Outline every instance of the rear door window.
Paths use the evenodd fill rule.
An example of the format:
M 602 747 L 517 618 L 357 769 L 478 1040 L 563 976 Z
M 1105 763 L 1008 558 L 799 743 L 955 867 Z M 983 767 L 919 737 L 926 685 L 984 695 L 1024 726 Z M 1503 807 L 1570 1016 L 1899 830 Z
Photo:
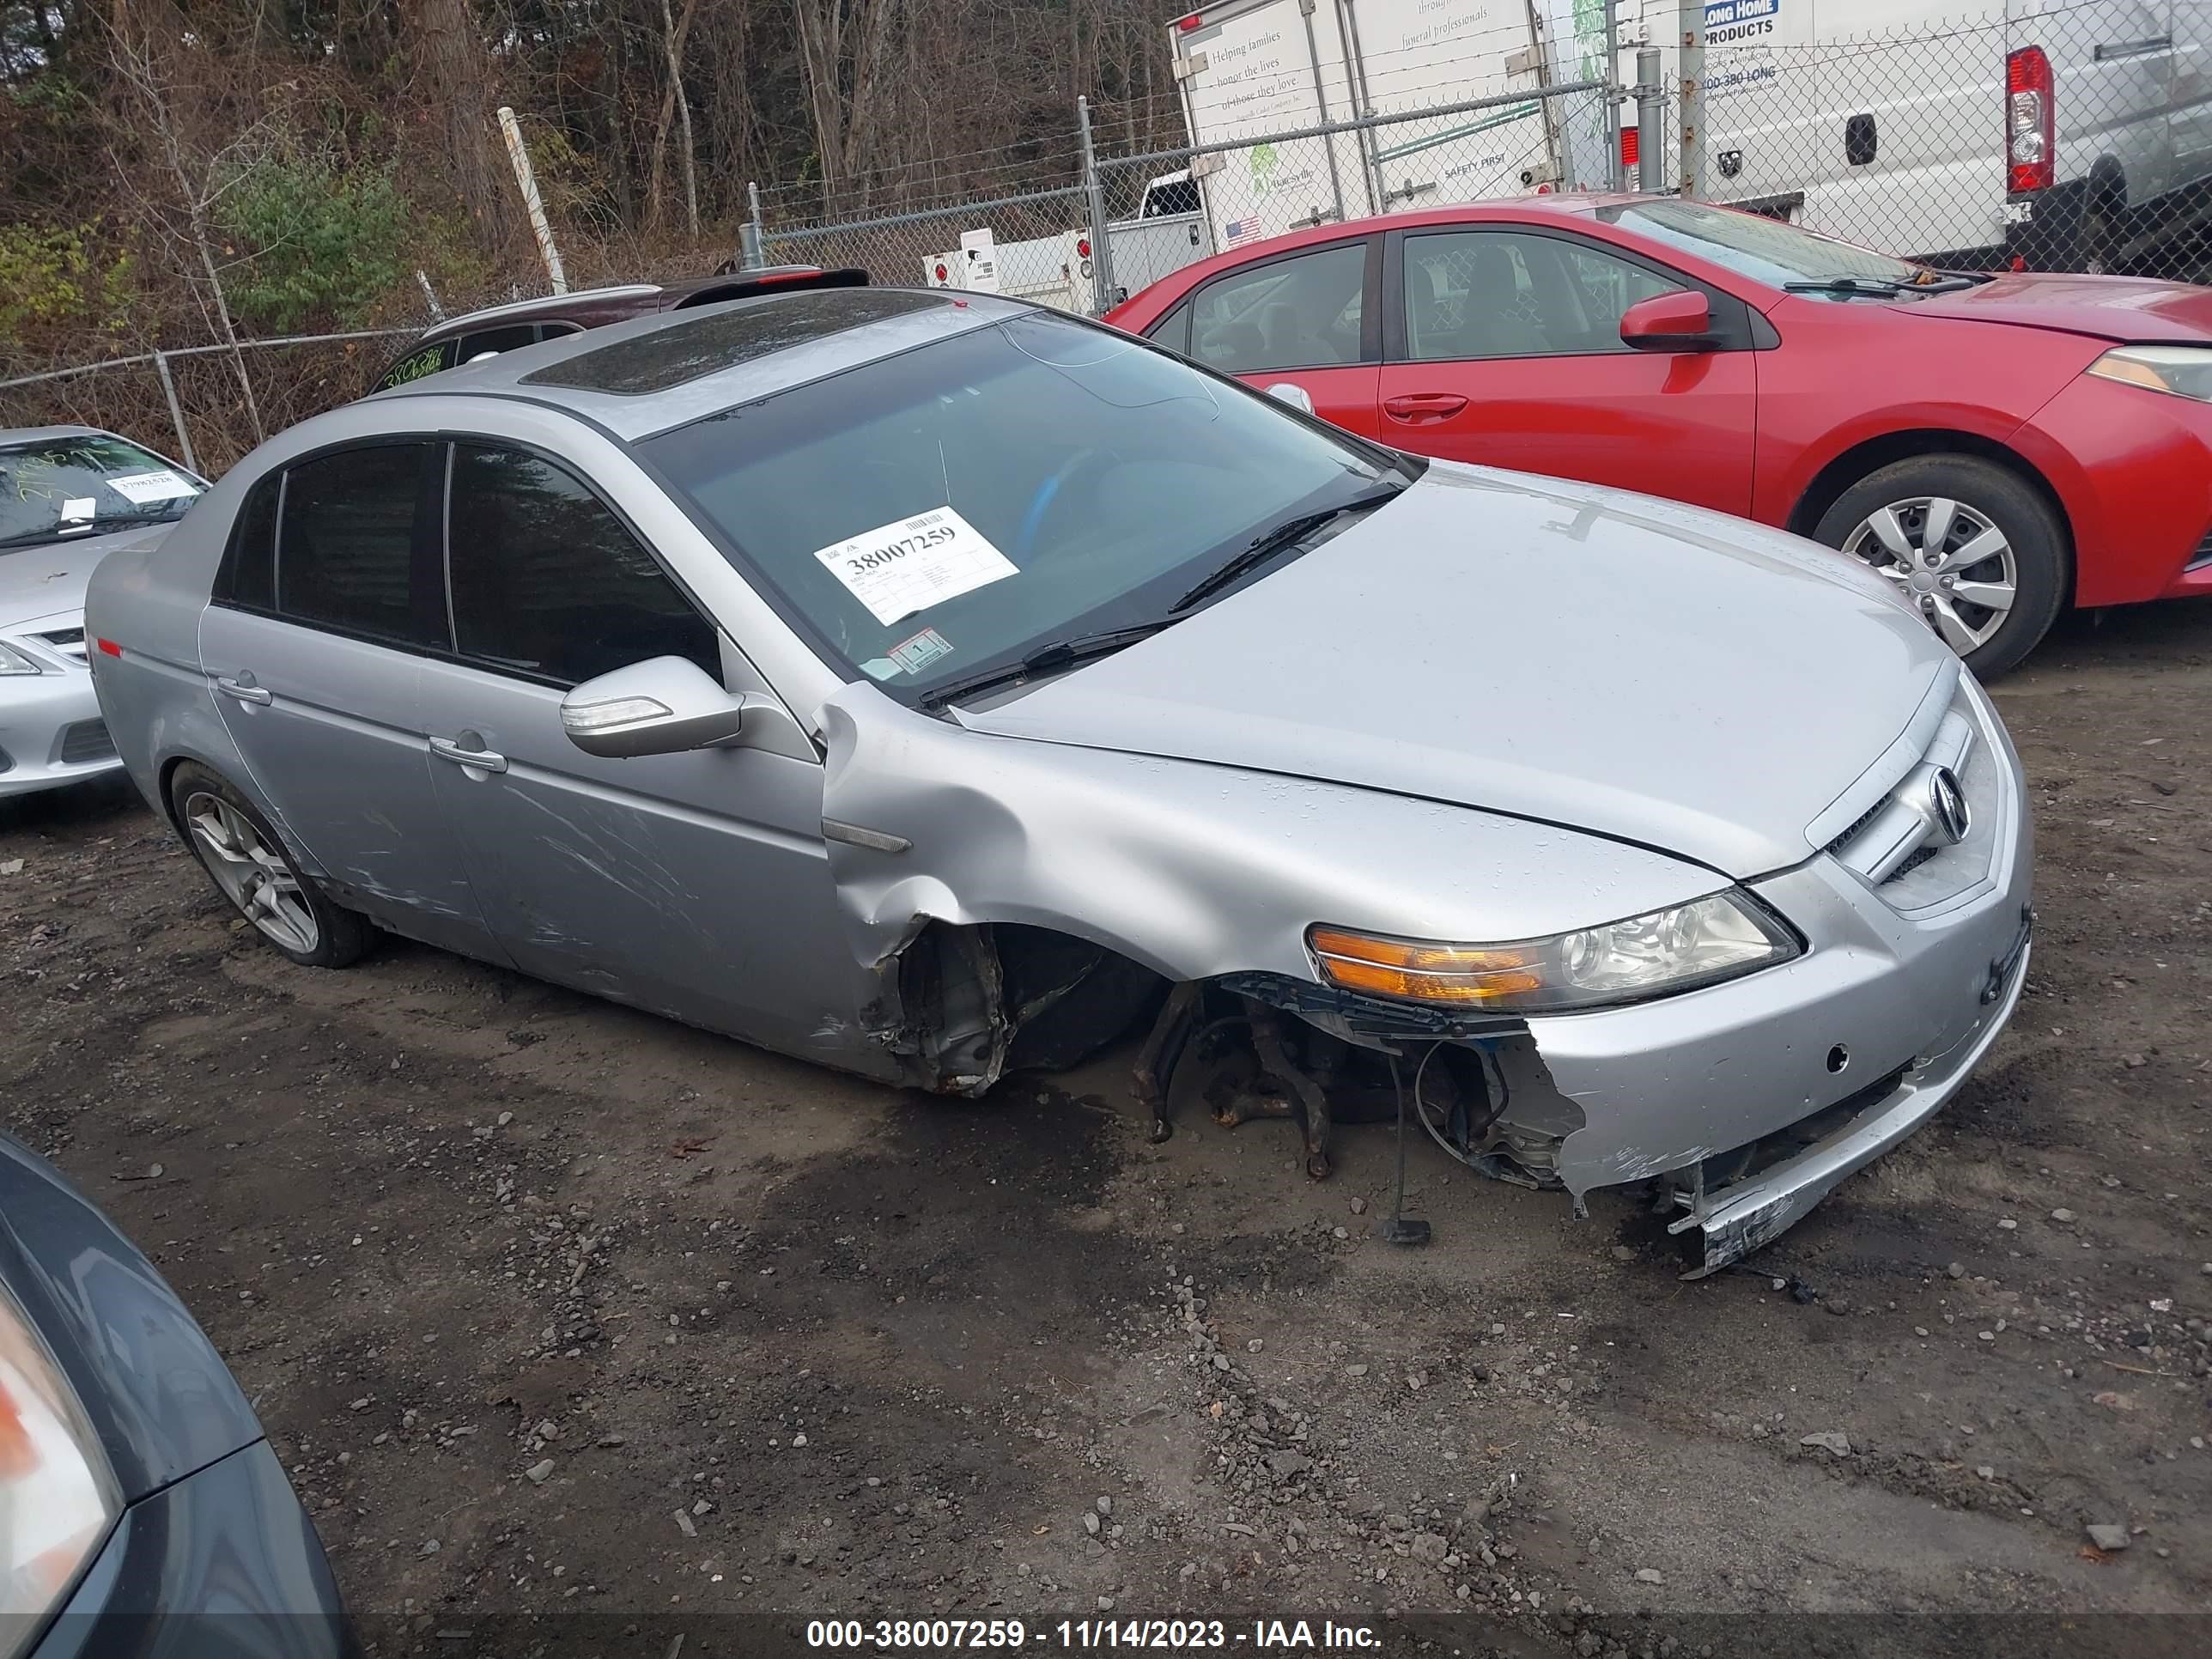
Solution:
M 383 641 L 448 649 L 442 589 L 416 528 L 427 471 L 439 454 L 439 446 L 426 442 L 398 442 L 344 450 L 301 462 L 286 473 L 276 555 L 275 609 L 287 619 Z
M 567 686 L 653 658 L 672 655 L 692 660 L 720 683 L 722 675 L 717 633 L 617 516 L 575 477 L 550 461 L 524 452 L 464 443 L 455 446 L 447 501 L 447 561 L 457 649 L 462 656 L 490 667 Z

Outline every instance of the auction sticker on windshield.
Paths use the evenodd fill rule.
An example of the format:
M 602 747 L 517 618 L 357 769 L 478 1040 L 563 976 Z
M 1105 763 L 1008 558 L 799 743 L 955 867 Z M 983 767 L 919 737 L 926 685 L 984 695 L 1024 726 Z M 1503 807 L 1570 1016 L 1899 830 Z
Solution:
M 135 505 L 143 506 L 164 501 L 197 496 L 199 488 L 173 471 L 164 468 L 158 471 L 113 476 L 103 480 L 107 485 Z
M 945 600 L 1019 573 L 1016 566 L 953 507 L 947 506 L 879 527 L 816 552 L 815 556 L 866 606 L 878 623 L 886 626 Z

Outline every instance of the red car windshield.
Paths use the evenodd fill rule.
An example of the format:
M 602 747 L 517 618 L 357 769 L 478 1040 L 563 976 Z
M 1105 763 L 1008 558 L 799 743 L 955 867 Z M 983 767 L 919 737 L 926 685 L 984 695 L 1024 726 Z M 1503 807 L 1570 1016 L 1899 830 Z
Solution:
M 1880 287 L 1916 288 L 1936 276 L 1925 267 L 1756 214 L 1674 199 L 1651 199 L 1600 209 L 1595 217 L 1778 289 L 1849 280 Z

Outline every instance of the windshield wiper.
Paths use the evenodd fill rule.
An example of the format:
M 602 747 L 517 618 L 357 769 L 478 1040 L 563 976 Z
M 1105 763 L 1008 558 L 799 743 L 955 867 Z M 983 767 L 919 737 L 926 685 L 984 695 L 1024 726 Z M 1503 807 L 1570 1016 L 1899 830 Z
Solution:
M 1056 671 L 1114 653 L 1167 627 L 1180 618 L 1170 617 L 1121 628 L 1053 641 L 1036 647 L 1018 660 L 932 690 L 921 699 L 922 708 L 934 708 L 1033 675 Z
M 1330 507 L 1297 515 L 1275 526 L 1255 538 L 1244 550 L 1205 578 L 1170 606 L 1170 616 L 1186 611 L 1203 599 L 1224 589 L 1247 573 L 1301 541 L 1341 514 L 1378 507 L 1394 498 L 1407 486 L 1401 483 L 1369 490 Z
M 1974 278 L 1962 274 L 1945 273 L 1930 281 L 1923 281 L 1842 275 L 1816 280 L 1785 283 L 1783 286 L 1786 292 L 1890 297 L 1901 294 L 1932 294 L 1953 292 L 1975 286 Z
M 0 539 L 0 550 L 59 544 L 137 528 L 175 522 L 182 514 L 171 514 L 160 515 L 115 514 L 61 522 L 34 531 Z

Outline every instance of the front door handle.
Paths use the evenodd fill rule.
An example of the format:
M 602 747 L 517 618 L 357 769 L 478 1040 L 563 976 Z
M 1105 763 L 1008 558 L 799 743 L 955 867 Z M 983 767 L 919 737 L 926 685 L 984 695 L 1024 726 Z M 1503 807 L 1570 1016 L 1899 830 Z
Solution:
M 508 768 L 506 757 L 480 746 L 483 741 L 476 732 L 469 732 L 462 734 L 463 738 L 479 746 L 465 748 L 463 742 L 436 738 L 429 738 L 429 748 L 432 754 L 442 759 L 471 769 L 489 773 L 504 773 Z
M 252 683 L 252 677 L 247 673 L 243 678 L 217 677 L 216 684 L 219 691 L 240 702 L 261 706 L 269 706 L 274 700 L 269 690 Z
M 1447 419 L 1465 409 L 1470 400 L 1463 395 L 1446 393 L 1418 393 L 1392 397 L 1384 401 L 1383 409 L 1391 417 L 1409 424 L 1428 423 Z

